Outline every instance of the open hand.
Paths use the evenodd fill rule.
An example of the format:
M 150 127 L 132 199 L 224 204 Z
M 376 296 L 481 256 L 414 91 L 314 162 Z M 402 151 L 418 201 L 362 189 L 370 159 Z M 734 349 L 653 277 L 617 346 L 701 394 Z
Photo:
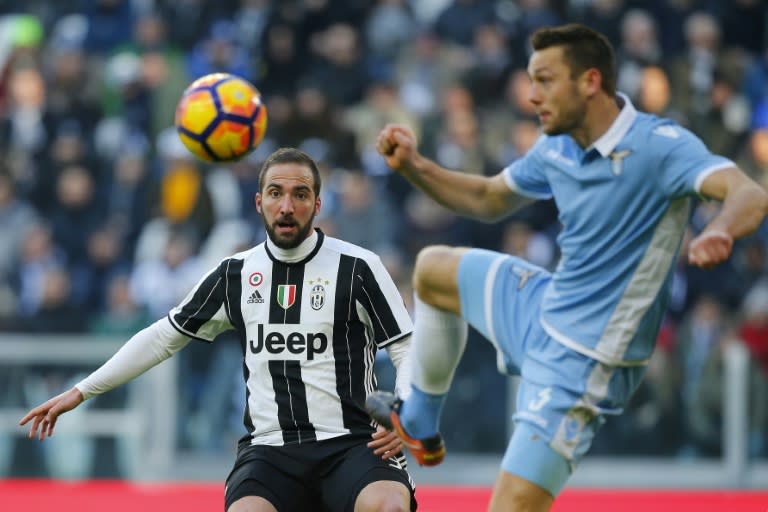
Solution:
M 69 390 L 48 400 L 44 403 L 32 409 L 19 421 L 19 425 L 24 425 L 34 418 L 28 437 L 32 439 L 37 436 L 38 429 L 40 429 L 39 437 L 40 441 L 53 435 L 54 429 L 58 416 L 75 408 L 84 401 L 83 394 L 76 388 L 74 387 Z
M 372 434 L 373 440 L 368 443 L 367 446 L 374 450 L 374 454 L 379 456 L 383 459 L 386 460 L 402 452 L 402 443 L 399 437 L 393 432 L 387 430 L 381 426 L 377 426 L 377 431 Z

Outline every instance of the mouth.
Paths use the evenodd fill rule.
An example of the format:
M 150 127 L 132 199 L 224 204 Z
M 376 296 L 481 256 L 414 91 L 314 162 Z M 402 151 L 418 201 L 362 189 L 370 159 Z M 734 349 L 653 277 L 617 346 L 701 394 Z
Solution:
M 298 225 L 295 221 L 285 220 L 275 221 L 274 228 L 275 233 L 282 235 L 286 235 L 292 233 L 298 229 Z

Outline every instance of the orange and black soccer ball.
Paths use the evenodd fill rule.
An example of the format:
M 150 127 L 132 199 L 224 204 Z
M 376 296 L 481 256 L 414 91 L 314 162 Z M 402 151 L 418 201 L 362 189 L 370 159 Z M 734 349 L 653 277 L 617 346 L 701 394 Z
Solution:
M 255 149 L 262 142 L 267 126 L 267 111 L 259 91 L 248 80 L 226 73 L 213 73 L 197 79 L 186 88 L 176 108 L 175 123 L 180 139 L 190 152 L 205 162 L 225 162 L 239 160 Z

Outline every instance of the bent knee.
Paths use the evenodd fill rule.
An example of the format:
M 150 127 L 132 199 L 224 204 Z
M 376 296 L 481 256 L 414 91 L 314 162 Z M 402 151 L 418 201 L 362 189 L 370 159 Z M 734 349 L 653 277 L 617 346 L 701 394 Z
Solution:
M 413 287 L 418 297 L 425 302 L 437 306 L 447 298 L 453 299 L 458 293 L 458 268 L 461 259 L 468 249 L 439 245 L 423 248 L 417 256 L 414 268 L 413 281 Z
M 411 510 L 410 503 L 410 493 L 403 483 L 392 481 L 377 481 L 365 487 L 356 499 L 354 508 L 355 512 L 407 512 Z
M 379 499 L 374 499 L 356 502 L 355 512 L 410 512 L 410 505 L 401 501 L 398 497 L 384 496 Z

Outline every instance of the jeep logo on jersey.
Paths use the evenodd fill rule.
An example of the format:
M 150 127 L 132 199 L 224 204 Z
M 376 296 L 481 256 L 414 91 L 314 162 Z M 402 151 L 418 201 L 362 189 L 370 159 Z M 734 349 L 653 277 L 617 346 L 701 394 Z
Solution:
M 249 340 L 249 348 L 252 353 L 259 354 L 264 351 L 269 354 L 276 355 L 285 353 L 298 355 L 306 353 L 307 360 L 313 360 L 316 353 L 322 353 L 328 348 L 328 340 L 326 335 L 322 333 L 313 333 L 309 332 L 305 334 L 298 332 L 290 332 L 286 334 L 276 331 L 265 334 L 263 324 L 259 324 L 257 331 L 257 341 Z
M 289 308 L 294 304 L 296 297 L 296 285 L 278 285 L 277 294 L 277 302 L 282 308 L 287 310 Z
M 315 310 L 321 309 L 324 304 L 325 300 L 325 290 L 323 286 L 319 284 L 312 286 L 310 297 L 310 303 L 311 307 Z

